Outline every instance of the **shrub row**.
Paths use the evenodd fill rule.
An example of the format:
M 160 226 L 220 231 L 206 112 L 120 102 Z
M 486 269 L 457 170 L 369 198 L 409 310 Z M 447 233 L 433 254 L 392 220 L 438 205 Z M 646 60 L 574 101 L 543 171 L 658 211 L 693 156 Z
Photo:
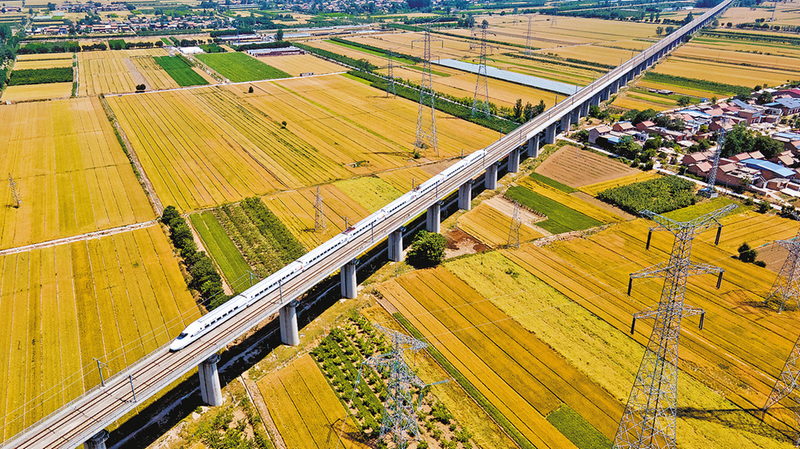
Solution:
M 749 96 L 752 90 L 748 87 L 728 84 L 711 81 L 689 78 L 647 71 L 643 80 L 656 83 L 665 84 L 724 94 Z
M 28 70 L 16 70 L 12 72 L 8 84 L 9 86 L 54 83 L 69 82 L 73 81 L 73 67 L 64 67 L 62 68 L 32 69 Z
M 332 41 L 341 43 L 347 45 L 356 47 L 386 55 L 388 55 L 388 50 L 378 47 L 373 46 L 355 41 L 352 41 L 340 38 L 334 38 L 329 39 Z M 416 63 L 421 63 L 425 61 L 422 58 L 401 53 L 392 52 L 393 57 L 398 58 L 402 58 L 407 59 Z
M 248 217 L 260 232 L 263 235 L 272 241 L 276 248 L 283 263 L 287 264 L 299 258 L 306 252 L 302 245 L 299 241 L 280 220 L 258 197 L 245 198 L 240 205 Z
M 288 47 L 292 45 L 292 43 L 285 41 L 281 41 L 277 42 L 255 43 L 241 45 L 237 46 L 233 46 L 234 51 L 242 51 L 258 49 L 273 48 L 284 48 Z
M 295 46 L 309 52 L 359 69 L 368 71 L 372 71 L 378 68 L 378 67 L 370 63 L 365 59 L 361 59 L 359 60 L 325 50 L 320 49 L 303 44 L 297 43 L 295 41 L 294 46 Z
M 173 206 L 169 206 L 164 209 L 161 219 L 162 223 L 166 224 L 170 231 L 170 237 L 175 247 L 179 249 L 181 257 L 191 276 L 189 287 L 199 292 L 203 298 L 211 301 L 207 309 L 211 310 L 226 302 L 229 298 L 223 291 L 221 279 L 212 261 L 204 251 L 198 251 L 190 228 L 186 221 Z

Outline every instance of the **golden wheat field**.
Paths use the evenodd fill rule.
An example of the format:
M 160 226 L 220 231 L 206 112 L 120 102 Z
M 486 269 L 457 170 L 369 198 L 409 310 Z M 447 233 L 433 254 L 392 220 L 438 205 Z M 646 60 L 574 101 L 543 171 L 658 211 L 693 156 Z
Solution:
M 71 59 L 50 59 L 28 60 L 17 61 L 14 65 L 14 70 L 30 70 L 50 68 L 58 68 L 71 67 L 73 64 L 73 60 Z
M 8 438 L 101 382 L 94 357 L 107 364 L 106 377 L 121 370 L 172 339 L 189 323 L 200 316 L 199 310 L 186 286 L 165 234 L 157 225 L 96 239 L 82 240 L 56 246 L 0 256 L 3 276 L 0 280 L 0 307 L 7 323 L 0 332 L 0 362 L 4 368 L 0 373 L 0 416 L 4 416 L 2 436 Z
M 167 56 L 166 50 L 155 48 L 151 49 L 117 50 L 90 52 L 82 52 L 78 54 L 79 96 L 95 95 L 107 93 L 133 92 L 137 84 L 150 84 L 155 87 L 157 78 L 147 79 L 138 70 L 132 59 L 138 57 Z M 149 70 L 160 70 L 153 67 Z
M 10 124 L 8 138 L 0 140 L 0 171 L 14 177 L 21 201 L 20 208 L 12 207 L 12 196 L 7 180 L 2 197 L 4 205 L 0 209 L 0 248 L 20 246 L 154 219 L 154 213 L 130 165 L 117 140 L 97 98 L 80 99 L 25 103 L 0 107 L 0 121 Z
M 4 101 L 18 102 L 42 100 L 55 99 L 64 99 L 68 98 L 72 95 L 73 87 L 73 83 L 67 82 L 65 83 L 55 83 L 27 85 L 9 86 L 4 90 L 0 99 Z

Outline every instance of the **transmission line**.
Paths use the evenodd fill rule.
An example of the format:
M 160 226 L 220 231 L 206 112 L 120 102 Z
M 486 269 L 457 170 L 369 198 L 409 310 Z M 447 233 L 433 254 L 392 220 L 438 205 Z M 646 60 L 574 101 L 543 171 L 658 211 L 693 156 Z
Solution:
M 633 279 L 663 277 L 664 283 L 659 304 L 634 315 L 631 330 L 632 334 L 637 319 L 654 319 L 655 323 L 624 412 L 614 440 L 614 449 L 664 448 L 674 449 L 676 445 L 678 346 L 681 321 L 684 316 L 701 315 L 700 329 L 703 325 L 704 311 L 696 307 L 684 305 L 687 278 L 692 275 L 711 273 L 719 273 L 717 288 L 719 288 L 724 270 L 718 267 L 690 262 L 690 256 L 693 239 L 698 233 L 714 225 L 718 226 L 716 245 L 719 241 L 721 226 L 718 219 L 738 206 L 732 204 L 687 222 L 678 222 L 649 211 L 641 213 L 658 224 L 649 231 L 647 242 L 648 250 L 653 230 L 665 230 L 676 236 L 669 261 L 660 263 L 630 275 L 628 294 L 630 294 Z
M 430 23 L 425 26 L 424 38 L 412 41 L 412 49 L 414 42 L 423 42 L 423 62 L 422 81 L 420 85 L 420 93 L 419 108 L 416 132 L 415 145 L 415 152 L 420 152 L 426 149 L 432 149 L 438 158 L 439 156 L 436 128 L 435 111 L 435 93 L 432 86 L 431 57 L 431 46 Z M 429 114 L 427 105 L 428 101 L 430 103 Z
M 21 205 L 21 199 L 19 193 L 18 187 L 16 182 L 10 173 L 8 179 L 9 180 L 12 197 L 12 206 L 18 209 Z
M 512 221 L 510 227 L 507 244 L 509 248 L 513 247 L 519 249 L 520 245 L 519 231 L 522 224 L 519 215 L 520 209 L 520 205 L 518 201 L 515 201 Z
M 486 38 L 488 23 L 484 22 L 479 28 L 481 37 L 480 40 L 480 52 L 478 72 L 471 113 L 471 117 L 475 117 L 477 111 L 483 113 L 486 118 L 490 116 L 488 89 L 488 82 L 486 58 Z M 473 31 L 475 35 L 479 31 Z
M 317 187 L 315 197 L 314 210 L 315 208 L 315 233 L 323 232 L 327 229 L 327 225 L 324 213 L 324 205 L 322 197 L 320 191 L 320 187 Z

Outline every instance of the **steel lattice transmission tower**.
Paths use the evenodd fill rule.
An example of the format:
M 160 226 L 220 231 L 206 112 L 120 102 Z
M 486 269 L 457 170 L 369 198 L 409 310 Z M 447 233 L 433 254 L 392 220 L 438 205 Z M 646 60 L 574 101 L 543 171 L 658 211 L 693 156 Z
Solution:
M 800 307 L 800 229 L 794 238 L 787 240 L 782 240 L 774 242 L 788 250 L 788 254 L 782 267 L 771 289 L 770 293 L 764 301 L 765 305 L 772 300 L 780 302 L 778 313 L 781 313 L 784 308 L 787 301 L 792 300 Z M 800 217 L 794 212 L 793 216 L 796 220 L 800 220 Z
M 659 304 L 633 315 L 632 333 L 637 319 L 653 318 L 655 323 L 624 412 L 614 440 L 614 449 L 666 448 L 674 449 L 676 445 L 676 418 L 677 408 L 678 346 L 681 321 L 684 316 L 701 314 L 700 326 L 702 330 L 704 312 L 698 308 L 684 305 L 684 300 L 687 278 L 692 275 L 711 273 L 719 273 L 717 289 L 721 284 L 723 270 L 717 267 L 690 262 L 690 257 L 693 239 L 698 233 L 714 225 L 718 226 L 717 239 L 718 244 L 721 227 L 718 218 L 738 207 L 732 204 L 687 222 L 677 222 L 649 211 L 643 211 L 642 215 L 650 218 L 658 224 L 649 231 L 647 243 L 648 248 L 653 230 L 666 230 L 676 237 L 669 260 L 630 275 L 629 295 L 633 278 L 647 278 L 664 277 L 664 283 Z
M 518 249 L 520 246 L 519 232 L 522 223 L 519 216 L 520 209 L 520 205 L 518 201 L 515 201 L 512 221 L 509 232 L 507 247 L 514 247 Z
M 488 93 L 488 81 L 486 59 L 486 44 L 487 24 L 480 25 L 480 54 L 478 72 L 471 113 L 471 117 L 475 116 L 477 111 L 483 113 L 486 117 L 490 116 L 489 100 Z
M 431 57 L 431 45 L 430 24 L 425 26 L 424 39 L 412 41 L 412 47 L 414 42 L 422 41 L 424 43 L 422 81 L 420 85 L 420 96 L 415 145 L 415 153 L 427 148 L 432 150 L 439 156 L 436 128 L 435 111 L 435 93 L 432 86 Z M 430 104 L 430 113 L 428 114 L 428 101 Z
M 395 82 L 394 74 L 393 53 L 390 48 L 387 52 L 388 63 L 387 70 L 387 98 L 391 92 L 391 94 L 396 97 Z
M 527 34 L 526 41 L 526 48 L 524 54 L 528 56 L 532 55 L 532 28 L 533 16 L 526 16 L 528 20 Z
M 18 208 L 21 206 L 21 199 L 19 194 L 18 187 L 16 182 L 10 173 L 8 178 L 10 185 L 12 197 L 12 203 L 13 207 Z
M 315 232 L 323 232 L 327 229 L 327 225 L 324 213 L 324 203 L 320 192 L 320 188 L 317 187 L 315 197 L 314 210 L 315 208 Z
M 363 363 L 372 367 L 377 371 L 389 374 L 387 385 L 388 394 L 384 405 L 385 411 L 383 418 L 379 438 L 391 432 L 398 448 L 407 448 L 409 440 L 416 439 L 420 433 L 417 420 L 416 413 L 420 403 L 420 397 L 415 400 L 413 390 L 416 386 L 421 389 L 428 386 L 413 373 L 406 363 L 404 357 L 406 351 L 416 352 L 425 348 L 427 344 L 411 337 L 375 324 L 377 329 L 385 334 L 392 341 L 392 348 L 390 353 L 372 356 Z
M 726 131 L 724 127 L 728 120 L 723 119 L 722 126 L 717 141 L 717 148 L 715 151 L 711 169 L 710 169 L 707 181 L 707 186 L 697 192 L 699 195 L 710 198 L 714 198 L 718 196 L 715 186 L 717 172 L 725 140 L 725 135 Z

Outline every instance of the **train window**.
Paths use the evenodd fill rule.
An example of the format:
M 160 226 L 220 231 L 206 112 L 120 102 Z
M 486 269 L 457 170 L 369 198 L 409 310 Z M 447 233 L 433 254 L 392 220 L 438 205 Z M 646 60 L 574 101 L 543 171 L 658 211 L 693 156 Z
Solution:
M 178 339 L 186 338 L 187 334 L 186 332 L 182 332 L 178 337 Z

